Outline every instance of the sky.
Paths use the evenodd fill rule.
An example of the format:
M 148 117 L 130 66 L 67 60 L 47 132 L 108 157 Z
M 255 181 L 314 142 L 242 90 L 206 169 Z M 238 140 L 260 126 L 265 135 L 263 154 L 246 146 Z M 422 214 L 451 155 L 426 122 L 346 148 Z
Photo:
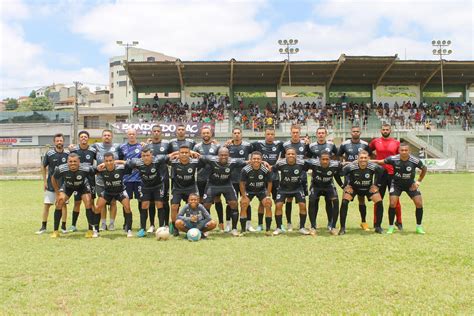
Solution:
M 286 56 L 279 54 L 278 39 L 298 39 L 299 53 L 291 56 L 292 60 L 336 60 L 343 53 L 347 55 L 391 56 L 398 54 L 400 59 L 433 60 L 431 39 L 451 39 L 453 53 L 445 59 L 452 60 L 474 60 L 474 0 L 451 0 L 443 1 L 429 0 L 365 1 L 335 0 L 316 1 L 296 0 L 253 0 L 249 1 L 205 0 L 137 0 L 95 0 L 68 0 L 60 1 L 46 0 L 0 0 L 0 99 L 28 95 L 31 90 L 54 83 L 70 84 L 74 81 L 80 81 L 92 87 L 108 85 L 108 65 L 110 57 L 124 54 L 124 48 L 116 45 L 117 39 L 126 42 L 139 41 L 139 47 L 187 60 L 283 60 Z

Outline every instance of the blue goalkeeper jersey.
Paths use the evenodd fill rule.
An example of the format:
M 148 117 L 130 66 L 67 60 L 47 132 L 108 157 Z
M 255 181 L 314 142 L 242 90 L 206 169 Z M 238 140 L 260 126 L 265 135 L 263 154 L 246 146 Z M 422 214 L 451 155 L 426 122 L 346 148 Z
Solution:
M 142 147 L 140 143 L 134 144 L 125 143 L 120 146 L 120 150 L 124 158 L 124 160 L 130 160 L 134 158 L 141 158 L 141 153 Z M 137 182 L 141 182 L 140 172 L 138 170 L 134 170 L 131 174 L 124 175 L 123 180 L 124 183 Z

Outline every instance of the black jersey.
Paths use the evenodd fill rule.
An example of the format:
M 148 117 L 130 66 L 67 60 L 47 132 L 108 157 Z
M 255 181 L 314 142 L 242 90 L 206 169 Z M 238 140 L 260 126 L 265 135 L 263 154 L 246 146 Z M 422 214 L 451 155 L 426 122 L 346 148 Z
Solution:
M 252 145 L 246 141 L 242 141 L 240 145 L 231 144 L 226 147 L 229 149 L 229 157 L 234 159 L 238 159 L 244 161 L 248 160 L 249 156 L 252 151 Z M 236 168 L 235 167 L 232 171 L 231 179 L 232 183 L 239 183 L 240 179 L 240 170 Z
M 171 161 L 171 170 L 172 188 L 180 190 L 181 189 L 187 189 L 191 187 L 196 187 L 196 172 L 198 168 L 203 166 L 205 164 L 197 159 L 190 159 L 189 164 L 182 164 L 179 159 L 175 159 Z
M 314 187 L 327 187 L 333 185 L 333 177 L 338 183 L 338 184 L 342 186 L 342 182 L 340 177 L 342 173 L 342 165 L 339 161 L 335 160 L 331 160 L 328 167 L 322 167 L 319 159 L 309 159 L 305 162 L 308 169 L 312 170 L 312 178 L 311 182 Z
M 131 169 L 137 169 L 140 173 L 142 183 L 144 188 L 153 188 L 162 184 L 162 177 L 159 171 L 162 164 L 166 164 L 169 160 L 168 156 L 160 156 L 152 158 L 154 159 L 149 165 L 145 165 L 142 159 L 138 158 L 134 158 L 126 162 L 126 166 Z
M 59 166 L 55 168 L 54 175 L 55 179 L 59 182 L 61 187 L 73 190 L 81 190 L 84 186 L 89 184 L 88 178 L 92 177 L 95 173 L 95 169 L 91 166 L 86 164 L 81 163 L 76 171 L 71 171 L 67 163 Z
M 132 171 L 125 165 L 118 165 L 111 171 L 105 169 L 99 172 L 103 179 L 104 183 L 104 192 L 112 195 L 121 193 L 125 190 L 125 186 L 123 182 L 125 174 L 128 174 Z
M 179 140 L 176 138 L 170 140 L 170 144 L 171 152 L 174 152 L 179 151 L 179 148 L 184 145 L 188 146 L 191 149 L 189 150 L 193 150 L 196 143 L 195 142 L 193 139 L 186 138 L 182 140 Z
M 321 153 L 325 152 L 329 153 L 331 157 L 337 155 L 337 149 L 335 145 L 331 142 L 326 142 L 322 144 L 320 144 L 317 142 L 312 142 L 308 147 L 308 157 L 313 158 L 319 158 L 321 154 Z
M 121 144 L 109 143 L 95 143 L 90 146 L 90 147 L 95 149 L 96 151 L 96 158 L 97 164 L 100 164 L 104 162 L 104 154 L 109 152 L 113 153 L 114 157 L 115 160 L 122 159 L 123 155 L 121 154 L 120 145 Z
M 294 143 L 290 140 L 287 141 L 282 144 L 283 150 L 281 156 L 283 158 L 285 157 L 285 153 L 287 149 L 292 148 L 296 151 L 297 158 L 300 159 L 304 159 L 308 154 L 308 148 L 306 144 L 302 139 L 298 142 Z
M 231 178 L 232 170 L 235 169 L 240 170 L 238 169 L 242 167 L 247 164 L 242 160 L 229 158 L 226 164 L 220 164 L 218 156 L 201 156 L 199 160 L 207 164 L 210 168 L 210 173 L 208 176 L 208 184 L 212 186 L 221 186 L 232 185 Z
M 284 159 L 280 159 L 272 168 L 280 172 L 280 179 L 279 190 L 283 192 L 288 192 L 299 191 L 303 186 L 303 181 L 300 175 L 306 171 L 305 162 L 301 159 L 296 160 L 295 164 L 291 165 Z
M 384 163 L 387 164 L 392 165 L 394 168 L 393 182 L 400 186 L 408 186 L 415 182 L 416 168 L 423 169 L 424 165 L 422 161 L 414 156 L 410 155 L 408 159 L 404 161 L 400 159 L 400 155 L 394 155 L 384 159 Z
M 211 143 L 207 144 L 203 142 L 200 142 L 194 146 L 194 151 L 197 152 L 203 156 L 217 156 L 220 145 L 218 144 Z M 197 181 L 200 182 L 206 182 L 209 175 L 210 170 L 208 166 L 205 167 L 201 168 L 198 169 L 197 174 Z
M 50 149 L 45 155 L 42 162 L 43 167 L 48 167 L 47 184 L 47 190 L 50 191 L 54 191 L 54 189 L 51 182 L 51 178 L 55 172 L 55 168 L 67 162 L 68 152 L 62 151 L 64 152 L 58 152 L 54 149 Z
M 368 143 L 362 140 L 359 140 L 359 142 L 355 143 L 350 139 L 348 139 L 341 144 L 338 151 L 337 156 L 344 158 L 345 161 L 352 162 L 358 159 L 358 155 L 361 150 L 364 150 L 371 154 L 371 151 L 369 146 Z
M 262 159 L 266 162 L 272 166 L 274 166 L 283 152 L 283 143 L 277 140 L 272 143 L 268 143 L 264 140 L 258 140 L 260 141 L 255 141 L 251 143 L 252 147 L 252 151 L 258 151 L 262 153 Z M 272 180 L 278 180 L 278 173 L 272 170 Z
M 373 184 L 378 185 L 380 184 L 381 177 L 383 173 L 384 168 L 370 161 L 365 169 L 361 169 L 357 161 L 355 161 L 343 167 L 343 175 L 344 173 L 346 183 L 353 187 L 355 189 L 362 191 L 368 191 Z
M 96 160 L 96 155 L 97 151 L 95 147 L 89 145 L 86 149 L 82 149 L 79 145 L 75 145 L 73 149 L 70 149 L 70 153 L 75 153 L 79 155 L 80 162 L 83 163 L 90 165 L 93 165 L 95 158 Z
M 246 165 L 241 171 L 241 182 L 245 182 L 246 192 L 260 192 L 266 190 L 268 184 L 272 179 L 271 172 L 262 164 L 259 169 L 255 169 L 250 165 Z
M 160 142 L 156 143 L 153 142 L 147 145 L 152 149 L 153 155 L 155 157 L 162 155 L 166 155 L 172 152 L 171 150 L 170 143 L 168 140 L 161 140 Z M 169 174 L 168 167 L 165 163 L 160 166 L 160 174 L 163 180 L 165 181 L 169 179 Z

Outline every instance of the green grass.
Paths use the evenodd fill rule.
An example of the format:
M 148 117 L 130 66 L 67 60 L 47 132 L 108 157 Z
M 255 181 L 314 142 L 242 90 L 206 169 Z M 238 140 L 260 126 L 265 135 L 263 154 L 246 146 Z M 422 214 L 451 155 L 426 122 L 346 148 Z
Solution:
M 474 310 L 473 297 L 473 235 L 472 231 L 474 179 L 473 174 L 429 174 L 421 187 L 425 200 L 424 236 L 415 235 L 414 205 L 404 195 L 403 200 L 405 232 L 397 232 L 391 236 L 362 232 L 359 228 L 357 205 L 351 202 L 348 220 L 348 235 L 334 238 L 322 229 L 317 237 L 300 236 L 296 233 L 273 237 L 254 234 L 241 238 L 233 238 L 216 232 L 209 240 L 193 243 L 181 239 L 158 242 L 154 238 L 128 239 L 120 231 L 104 233 L 100 239 L 84 239 L 83 231 L 54 240 L 47 235 L 38 236 L 33 233 L 40 227 L 42 204 L 41 182 L 37 181 L 0 182 L 0 272 L 0 314 L 63 314 L 150 313 L 276 314 L 353 313 L 472 314 Z M 321 201 L 319 223 L 324 224 L 327 218 Z M 85 216 L 81 215 L 78 227 L 85 228 Z M 138 215 L 135 211 L 134 226 L 138 225 Z M 52 227 L 52 211 L 48 227 Z M 123 222 L 119 213 L 118 226 Z

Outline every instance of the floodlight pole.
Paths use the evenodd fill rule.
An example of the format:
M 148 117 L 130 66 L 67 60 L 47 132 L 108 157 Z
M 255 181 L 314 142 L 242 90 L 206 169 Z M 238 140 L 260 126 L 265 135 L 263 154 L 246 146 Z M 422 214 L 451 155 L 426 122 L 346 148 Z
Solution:
M 289 86 L 291 86 L 291 69 L 290 54 L 296 54 L 299 52 L 299 48 L 291 48 L 289 47 L 295 45 L 299 42 L 298 41 L 297 39 L 288 39 L 283 40 L 278 40 L 278 44 L 285 47 L 284 49 L 282 48 L 279 49 L 280 54 L 284 54 L 287 55 L 288 64 L 288 68 Z
M 129 56 L 129 48 L 132 47 L 136 46 L 140 43 L 138 41 L 134 41 L 131 43 L 125 43 L 122 41 L 116 41 L 116 44 L 120 46 L 125 47 L 126 53 L 126 62 L 128 62 Z M 127 98 L 128 96 L 128 77 L 127 75 L 126 85 L 126 89 L 125 92 Z
M 441 81 L 442 93 L 444 96 L 444 85 L 443 64 L 443 55 L 450 55 L 452 52 L 452 50 L 446 48 L 451 45 L 451 41 L 449 40 L 432 40 L 432 45 L 438 49 L 433 49 L 433 55 L 439 55 L 440 59 L 440 63 Z

